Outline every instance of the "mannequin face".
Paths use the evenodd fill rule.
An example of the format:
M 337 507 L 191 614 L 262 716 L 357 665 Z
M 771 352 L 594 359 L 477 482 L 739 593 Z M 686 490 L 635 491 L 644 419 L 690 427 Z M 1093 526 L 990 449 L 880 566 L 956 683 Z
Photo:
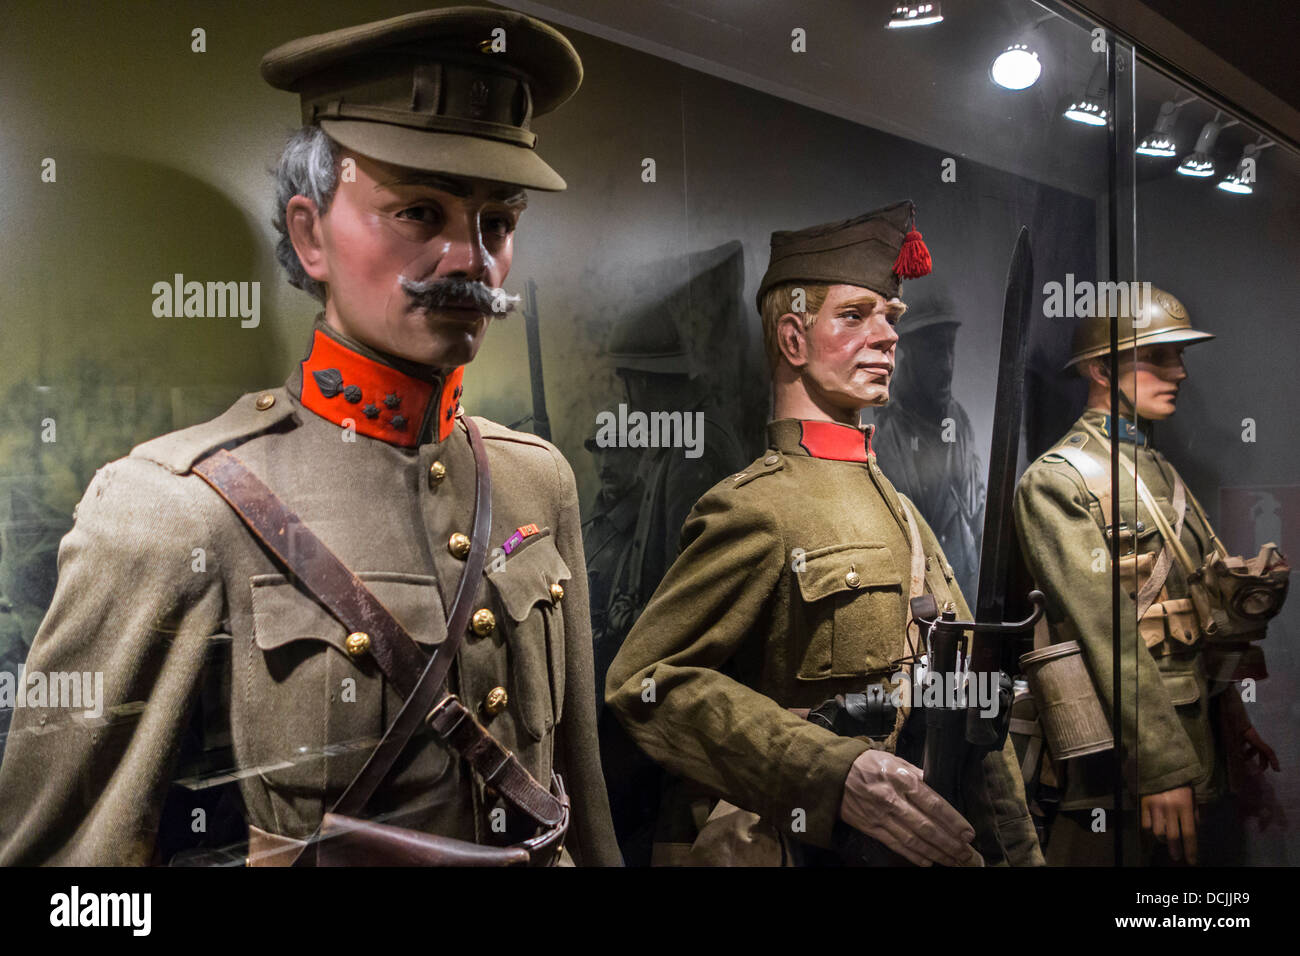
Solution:
M 790 313 L 781 318 L 777 334 L 784 361 L 790 365 L 809 400 L 833 420 L 853 422 L 862 408 L 887 403 L 898 338 L 894 325 L 904 308 L 900 302 L 888 300 L 862 287 L 836 284 L 830 288 L 814 322 L 806 329 L 800 317 Z
M 522 189 L 486 181 L 425 173 L 378 161 L 344 150 L 341 158 L 355 160 L 355 177 L 343 177 L 328 211 L 321 215 L 311 200 L 297 195 L 286 205 L 290 234 L 306 273 L 328 286 L 324 320 L 333 328 L 371 348 L 422 364 L 448 368 L 468 363 L 478 351 L 491 314 L 491 291 L 503 285 L 512 261 L 514 231 L 524 204 Z M 467 289 L 435 305 L 422 304 L 404 288 L 403 282 L 425 283 L 439 280 L 461 280 Z
M 1187 376 L 1182 356 L 1184 346 L 1177 344 L 1154 344 L 1133 350 L 1123 350 L 1119 360 L 1119 388 L 1127 411 L 1136 413 L 1138 417 L 1151 421 L 1162 421 L 1174 413 L 1181 383 Z M 1108 358 L 1102 357 L 1089 363 L 1090 390 L 1090 406 L 1104 408 L 1108 403 Z

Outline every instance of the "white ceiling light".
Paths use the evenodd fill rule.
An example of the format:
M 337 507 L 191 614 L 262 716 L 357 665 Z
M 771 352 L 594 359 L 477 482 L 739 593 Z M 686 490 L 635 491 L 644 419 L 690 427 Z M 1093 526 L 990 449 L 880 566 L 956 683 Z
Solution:
M 932 2 L 907 4 L 897 4 L 894 9 L 885 28 L 892 29 L 926 26 L 942 22 L 944 18 L 938 0 L 932 0 Z
M 1006 89 L 1015 91 L 1027 89 L 1037 81 L 1041 74 L 1041 66 L 1037 53 L 1033 51 L 1024 43 L 1014 43 L 995 58 L 990 68 L 990 76 L 993 82 Z

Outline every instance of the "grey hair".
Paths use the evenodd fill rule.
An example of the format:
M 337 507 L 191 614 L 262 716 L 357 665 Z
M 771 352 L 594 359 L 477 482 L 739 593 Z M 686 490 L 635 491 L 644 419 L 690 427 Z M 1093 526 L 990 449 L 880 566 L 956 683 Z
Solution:
M 274 173 L 276 181 L 275 207 L 272 222 L 277 233 L 276 258 L 285 271 L 290 284 L 305 291 L 323 303 L 326 297 L 326 286 L 307 275 L 289 237 L 285 216 L 287 203 L 295 196 L 301 195 L 313 201 L 321 215 L 328 210 L 338 186 L 337 166 L 340 148 L 318 125 L 302 126 L 291 135 L 285 145 Z

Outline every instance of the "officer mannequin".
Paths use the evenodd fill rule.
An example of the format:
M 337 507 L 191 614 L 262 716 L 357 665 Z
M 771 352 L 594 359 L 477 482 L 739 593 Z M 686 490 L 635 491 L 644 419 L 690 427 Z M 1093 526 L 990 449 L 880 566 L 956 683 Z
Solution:
M 563 190 L 565 182 L 536 155 L 529 121 L 568 99 L 582 79 L 579 57 L 564 36 L 533 18 L 479 7 L 418 12 L 293 41 L 267 54 L 262 70 L 271 85 L 301 93 L 304 128 L 291 139 L 280 164 L 276 212 L 280 258 L 292 282 L 323 302 L 306 355 L 284 387 L 246 395 L 215 420 L 147 442 L 99 471 L 60 550 L 60 583 L 27 663 L 30 670 L 103 672 L 106 722 L 84 723 L 53 707 L 19 711 L 0 773 L 0 863 L 140 864 L 159 861 L 159 824 L 170 774 L 193 712 L 204 718 L 201 734 L 229 733 L 253 865 L 292 861 L 393 721 L 404 701 L 379 668 L 368 633 L 348 631 L 274 561 L 236 514 L 193 469 L 217 448 L 229 449 L 372 592 L 425 652 L 448 639 L 446 615 L 471 548 L 476 466 L 460 404 L 464 366 L 475 358 L 510 266 L 525 188 Z M 490 547 L 510 545 L 508 557 L 469 584 L 475 610 L 446 685 L 536 780 L 562 773 L 572 809 L 564 859 L 590 865 L 618 863 L 596 746 L 590 633 L 576 491 L 570 467 L 550 443 L 476 418 L 492 475 Z M 511 844 L 533 828 L 428 731 L 416 734 L 365 808 L 386 824 L 472 843 Z M 227 659 L 205 670 L 205 657 L 224 648 Z M 498 30 L 507 37 L 506 52 L 489 52 Z

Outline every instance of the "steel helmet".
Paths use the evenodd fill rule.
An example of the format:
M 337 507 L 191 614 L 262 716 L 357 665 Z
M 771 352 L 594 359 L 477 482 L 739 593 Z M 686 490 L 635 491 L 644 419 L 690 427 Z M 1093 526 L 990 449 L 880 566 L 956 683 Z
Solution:
M 1148 284 L 1132 283 L 1130 287 L 1143 290 L 1130 302 L 1127 294 L 1118 297 L 1118 304 L 1108 297 L 1098 296 L 1097 316 L 1081 320 L 1075 331 L 1070 359 L 1066 364 L 1067 368 L 1091 358 L 1108 354 L 1111 305 L 1116 303 L 1119 316 L 1118 345 L 1120 350 L 1156 344 L 1173 343 L 1186 345 L 1215 338 L 1213 334 L 1191 328 L 1187 311 L 1181 302 L 1171 294 Z M 1133 318 L 1134 311 L 1140 317 L 1136 325 Z

